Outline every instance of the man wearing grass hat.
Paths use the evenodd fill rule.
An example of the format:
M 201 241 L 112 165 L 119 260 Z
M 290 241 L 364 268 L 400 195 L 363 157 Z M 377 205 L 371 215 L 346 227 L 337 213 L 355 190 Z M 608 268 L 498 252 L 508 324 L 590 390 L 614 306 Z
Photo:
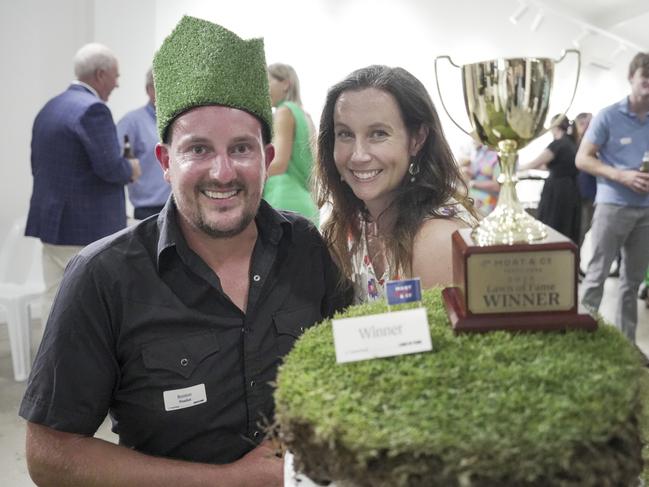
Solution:
M 19 412 L 27 421 L 27 457 L 31 476 L 38 485 L 151 485 L 282 486 L 282 464 L 264 438 L 264 428 L 273 417 L 272 386 L 278 364 L 304 329 L 350 303 L 348 293 L 341 290 L 340 277 L 316 229 L 308 221 L 292 213 L 279 213 L 260 200 L 267 170 L 275 152 L 270 142 L 272 120 L 262 39 L 244 41 L 228 30 L 206 21 L 184 17 L 153 59 L 160 142 L 155 151 L 173 193 L 160 215 L 88 246 L 68 266 Z M 120 446 L 92 437 L 108 413 Z

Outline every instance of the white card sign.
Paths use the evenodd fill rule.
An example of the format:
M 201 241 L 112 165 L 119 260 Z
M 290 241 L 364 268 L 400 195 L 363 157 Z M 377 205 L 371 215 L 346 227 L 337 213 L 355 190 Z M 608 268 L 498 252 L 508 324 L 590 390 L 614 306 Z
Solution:
M 332 320 L 334 343 L 337 362 L 341 363 L 408 354 L 432 350 L 432 346 L 427 318 L 426 309 L 422 307 L 408 310 L 356 317 Z

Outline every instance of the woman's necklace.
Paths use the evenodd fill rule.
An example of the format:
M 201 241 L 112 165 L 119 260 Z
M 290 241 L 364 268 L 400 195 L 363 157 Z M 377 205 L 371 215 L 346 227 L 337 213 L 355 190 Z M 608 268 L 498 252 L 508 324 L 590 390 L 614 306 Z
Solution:
M 365 232 L 369 258 L 377 279 L 382 279 L 386 269 L 385 245 L 384 245 L 383 240 L 379 235 L 378 230 L 378 226 L 376 222 L 372 221 L 365 223 Z

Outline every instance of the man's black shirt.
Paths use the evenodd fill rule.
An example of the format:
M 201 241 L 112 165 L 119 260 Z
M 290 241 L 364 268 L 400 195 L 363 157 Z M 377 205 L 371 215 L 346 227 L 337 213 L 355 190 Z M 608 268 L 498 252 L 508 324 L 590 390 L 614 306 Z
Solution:
M 25 419 L 66 432 L 93 435 L 109 411 L 121 444 L 147 454 L 201 462 L 229 463 L 243 456 L 263 438 L 263 423 L 273 421 L 272 385 L 279 363 L 302 331 L 350 303 L 352 297 L 339 287 L 339 274 L 316 228 L 305 219 L 289 212 L 278 213 L 263 201 L 256 219 L 259 233 L 251 261 L 249 295 L 245 314 L 224 294 L 217 275 L 188 246 L 176 222 L 176 210 L 171 199 L 160 215 L 88 246 L 69 265 L 51 313 L 20 410 Z

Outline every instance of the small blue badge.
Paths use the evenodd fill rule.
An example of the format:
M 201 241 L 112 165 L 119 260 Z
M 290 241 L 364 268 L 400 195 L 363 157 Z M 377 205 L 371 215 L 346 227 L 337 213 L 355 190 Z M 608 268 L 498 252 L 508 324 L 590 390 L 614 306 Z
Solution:
M 400 280 L 392 280 L 386 282 L 386 293 L 388 305 L 394 305 L 404 303 L 421 301 L 421 287 L 419 278 L 412 278 L 414 279 Z

